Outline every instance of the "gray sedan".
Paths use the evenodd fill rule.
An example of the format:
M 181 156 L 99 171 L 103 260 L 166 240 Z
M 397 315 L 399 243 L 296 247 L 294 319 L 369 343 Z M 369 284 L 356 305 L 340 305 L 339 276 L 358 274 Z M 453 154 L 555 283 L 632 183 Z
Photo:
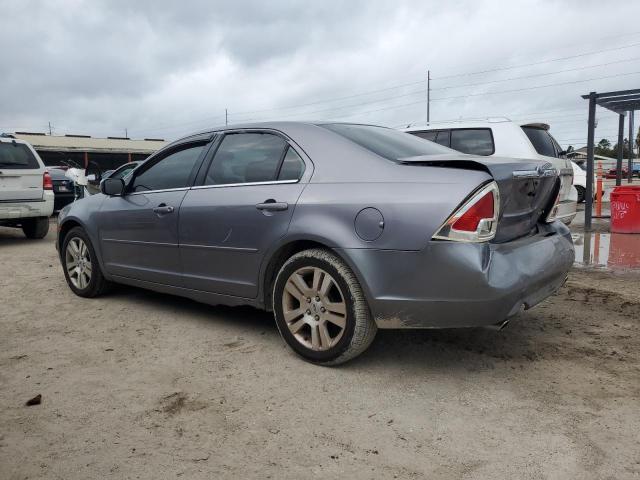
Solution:
M 554 219 L 559 187 L 557 171 L 547 162 L 469 156 L 389 128 L 355 124 L 281 122 L 222 127 L 180 139 L 153 155 L 127 178 L 108 178 L 101 183 L 101 193 L 74 203 L 60 212 L 57 245 L 68 285 L 75 294 L 89 298 L 102 294 L 115 282 L 188 297 L 208 304 L 249 305 L 272 311 L 282 337 L 297 354 L 317 364 L 336 365 L 357 356 L 370 345 L 378 328 L 433 328 L 502 325 L 512 316 L 539 303 L 562 285 L 575 256 L 569 229 Z

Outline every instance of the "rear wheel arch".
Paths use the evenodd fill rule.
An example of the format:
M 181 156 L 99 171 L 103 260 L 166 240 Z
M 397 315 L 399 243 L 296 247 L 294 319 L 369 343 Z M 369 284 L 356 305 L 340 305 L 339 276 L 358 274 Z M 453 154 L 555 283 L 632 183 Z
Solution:
M 272 311 L 272 292 L 277 274 L 284 263 L 295 254 L 308 249 L 319 248 L 334 251 L 328 245 L 317 240 L 299 239 L 290 241 L 278 247 L 270 257 L 263 274 L 262 279 L 262 293 L 261 295 L 265 310 Z
M 264 309 L 271 312 L 273 308 L 272 301 L 272 293 L 277 275 L 280 269 L 285 262 L 294 255 L 304 250 L 320 248 L 331 252 L 346 264 L 351 270 L 360 284 L 366 299 L 370 303 L 371 297 L 368 285 L 364 280 L 361 272 L 355 263 L 343 249 L 332 247 L 329 241 L 322 239 L 301 238 L 289 241 L 278 247 L 270 257 L 263 271 L 261 282 L 262 289 L 259 298 L 263 303 Z

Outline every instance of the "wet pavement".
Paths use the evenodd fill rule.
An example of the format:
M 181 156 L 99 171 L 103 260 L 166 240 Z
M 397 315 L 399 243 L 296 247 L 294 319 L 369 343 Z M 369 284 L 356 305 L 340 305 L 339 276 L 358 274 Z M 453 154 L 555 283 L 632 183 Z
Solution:
M 575 249 L 576 265 L 581 266 L 625 270 L 640 269 L 640 234 L 628 234 L 604 233 L 595 232 L 591 233 L 572 233 Z

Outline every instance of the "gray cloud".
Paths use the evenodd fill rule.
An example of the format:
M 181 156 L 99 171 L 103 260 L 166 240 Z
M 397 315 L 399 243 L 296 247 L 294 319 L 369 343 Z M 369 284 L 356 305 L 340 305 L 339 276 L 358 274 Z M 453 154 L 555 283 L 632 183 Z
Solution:
M 42 132 L 51 120 L 57 133 L 122 134 L 127 127 L 131 135 L 173 137 L 224 122 L 224 109 L 229 108 L 230 120 L 330 118 L 395 125 L 425 120 L 425 86 L 422 82 L 429 68 L 432 72 L 432 119 L 503 115 L 520 119 L 549 121 L 556 136 L 565 143 L 579 144 L 586 135 L 586 103 L 578 96 L 589 91 L 638 87 L 640 75 L 615 76 L 640 70 L 640 46 L 525 67 L 451 78 L 439 78 L 459 73 L 518 65 L 640 43 L 640 33 L 619 31 L 612 17 L 639 18 L 640 6 L 631 2 L 561 1 L 474 1 L 444 2 L 404 1 L 324 1 L 320 2 L 264 1 L 91 1 L 73 0 L 54 2 L 6 1 L 0 7 L 0 43 L 3 47 L 0 81 L 0 130 L 30 129 Z M 613 78 L 485 96 L 490 92 L 603 77 Z M 615 116 L 602 111 L 597 135 L 613 137 Z M 362 93 L 408 83 L 414 84 L 368 94 Z M 524 76 L 534 77 L 507 81 L 500 80 Z M 552 112 L 528 117 L 531 112 Z

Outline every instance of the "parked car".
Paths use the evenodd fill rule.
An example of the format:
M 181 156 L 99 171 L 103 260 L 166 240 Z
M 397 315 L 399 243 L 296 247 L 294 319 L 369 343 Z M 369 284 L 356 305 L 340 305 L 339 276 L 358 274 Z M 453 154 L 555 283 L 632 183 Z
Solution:
M 26 142 L 7 135 L 0 135 L 0 225 L 21 228 L 27 238 L 35 239 L 45 237 L 49 228 L 49 218 L 53 212 L 54 198 L 52 180 L 37 152 Z
M 617 179 L 617 168 L 613 168 L 608 171 L 604 176 L 608 179 Z M 640 163 L 633 163 L 632 166 L 633 170 L 632 171 L 632 176 L 640 177 Z M 628 170 L 628 165 L 624 164 L 622 168 L 622 178 L 627 178 L 629 169 Z
M 507 157 L 521 159 L 540 159 L 548 161 L 558 170 L 561 179 L 560 200 L 558 211 L 558 218 L 568 225 L 576 215 L 578 192 L 572 187 L 574 171 L 570 161 L 565 158 L 565 153 L 549 132 L 549 125 L 541 123 L 530 123 L 519 125 L 507 119 L 488 119 L 484 120 L 445 122 L 431 125 L 425 127 L 413 127 L 403 130 L 412 134 L 454 149 L 460 152 L 491 157 Z
M 54 195 L 54 212 L 59 212 L 64 207 L 74 201 L 77 195 L 76 192 L 76 187 L 73 181 L 66 176 L 66 168 L 56 167 L 47 167 L 47 168 L 52 180 Z
M 155 153 L 126 179 L 106 178 L 101 184 L 101 193 L 73 203 L 60 212 L 57 243 L 65 277 L 73 293 L 87 298 L 102 294 L 112 281 L 180 295 L 211 304 L 248 305 L 274 311 L 276 324 L 288 345 L 303 358 L 319 364 L 338 364 L 357 356 L 369 346 L 378 328 L 428 328 L 502 325 L 512 316 L 539 303 L 562 285 L 575 256 L 568 227 L 556 220 L 560 182 L 554 165 L 540 160 L 491 159 L 466 155 L 393 129 L 359 124 L 275 122 L 225 127 L 186 137 Z
M 572 161 L 570 161 L 573 171 L 573 184 L 577 191 L 577 202 L 581 203 L 585 201 L 586 187 L 586 171 L 582 169 L 579 165 Z

